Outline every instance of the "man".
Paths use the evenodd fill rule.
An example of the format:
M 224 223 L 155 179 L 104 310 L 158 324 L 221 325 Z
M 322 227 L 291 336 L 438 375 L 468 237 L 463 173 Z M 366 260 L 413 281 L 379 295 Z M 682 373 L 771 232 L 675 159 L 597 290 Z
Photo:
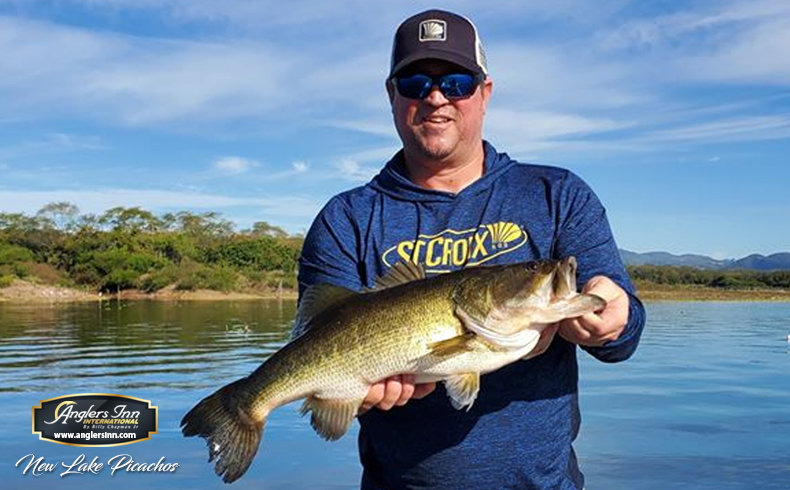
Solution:
M 604 310 L 545 329 L 533 358 L 518 362 L 482 377 L 480 394 L 469 412 L 452 408 L 442 386 L 414 384 L 413 376 L 398 376 L 373 384 L 360 412 L 360 456 L 364 468 L 362 488 L 507 488 L 580 489 L 584 483 L 571 445 L 579 430 L 576 345 L 604 362 L 623 361 L 635 351 L 644 323 L 644 310 L 625 271 L 600 202 L 584 182 L 565 169 L 517 163 L 482 139 L 483 119 L 493 86 L 475 26 L 467 19 L 445 11 L 431 10 L 406 19 L 396 31 L 387 88 L 396 129 L 404 146 L 369 184 L 335 196 L 316 218 L 306 238 L 300 262 L 300 290 L 315 283 L 328 283 L 357 290 L 369 285 L 400 259 L 421 263 L 430 274 L 470 267 L 576 255 L 579 265 L 578 278 L 585 292 L 595 293 L 608 301 Z

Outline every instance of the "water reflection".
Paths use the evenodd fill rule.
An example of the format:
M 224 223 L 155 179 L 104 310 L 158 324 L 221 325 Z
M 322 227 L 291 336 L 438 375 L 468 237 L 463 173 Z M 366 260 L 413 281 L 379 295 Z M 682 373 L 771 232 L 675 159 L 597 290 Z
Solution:
M 257 365 L 286 339 L 295 310 L 294 301 L 186 302 L 105 302 L 92 305 L 28 306 L 0 304 L 0 392 L 44 391 L 52 388 L 53 379 L 68 379 L 71 385 L 97 384 L 116 388 L 153 387 L 191 388 L 211 385 L 204 378 L 222 378 L 224 372 L 233 371 L 240 365 L 251 363 Z
M 182 415 L 198 400 L 223 385 L 249 373 L 286 340 L 296 305 L 293 301 L 244 301 L 236 302 L 110 302 L 53 306 L 0 304 L 0 456 L 0 478 L 12 488 L 103 488 L 111 481 L 114 489 L 147 487 L 176 488 L 229 488 L 212 474 L 203 440 L 182 438 L 178 425 Z M 590 488 L 655 490 L 674 487 L 701 489 L 785 489 L 790 478 L 790 411 L 790 344 L 786 341 L 790 304 L 668 303 L 648 305 L 649 323 L 636 356 L 625 364 L 606 365 L 580 352 L 580 400 L 584 421 L 576 448 Z M 297 403 L 272 412 L 259 454 L 249 471 L 233 488 L 357 488 L 360 473 L 355 443 L 356 426 L 340 441 L 328 443 L 315 436 L 308 422 L 296 413 Z M 118 448 L 78 448 L 43 442 L 31 433 L 31 407 L 43 399 L 83 392 L 119 393 L 146 399 L 159 407 L 159 432 L 148 441 Z M 22 477 L 12 463 L 31 451 L 51 461 L 71 460 L 83 453 L 89 458 L 129 453 L 138 461 L 157 461 L 162 455 L 183 465 L 175 476 L 133 475 L 60 478 L 55 475 L 34 478 Z

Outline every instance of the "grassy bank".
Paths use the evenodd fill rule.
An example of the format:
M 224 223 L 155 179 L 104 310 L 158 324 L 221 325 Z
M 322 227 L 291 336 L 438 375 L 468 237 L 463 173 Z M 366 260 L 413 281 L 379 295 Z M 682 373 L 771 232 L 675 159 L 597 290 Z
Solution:
M 172 285 L 153 292 L 148 292 L 137 289 L 128 289 L 110 293 L 99 292 L 77 288 L 43 284 L 18 279 L 4 287 L 0 287 L 0 302 L 13 303 L 40 303 L 95 302 L 114 299 L 137 300 L 180 301 L 210 301 L 276 299 L 296 299 L 297 294 L 296 290 L 284 288 L 280 289 L 252 289 L 244 291 L 222 291 L 206 289 L 184 290 L 179 289 Z
M 135 289 L 121 290 L 115 293 L 101 293 L 89 290 L 36 283 L 16 279 L 12 284 L 0 288 L 0 302 L 27 303 L 49 303 L 95 301 L 120 298 L 138 300 L 183 301 L 245 300 L 268 299 L 296 299 L 297 293 L 295 289 L 288 288 L 276 289 L 251 289 L 232 291 L 221 291 L 205 289 L 189 290 L 180 290 L 173 285 L 151 292 Z M 646 302 L 677 301 L 771 301 L 790 302 L 790 291 L 778 289 L 727 289 L 682 285 L 670 286 L 637 281 L 637 287 L 640 298 Z
M 790 302 L 790 291 L 782 289 L 727 289 L 688 285 L 667 285 L 650 283 L 636 282 L 639 297 L 646 302 L 675 301 L 771 301 Z

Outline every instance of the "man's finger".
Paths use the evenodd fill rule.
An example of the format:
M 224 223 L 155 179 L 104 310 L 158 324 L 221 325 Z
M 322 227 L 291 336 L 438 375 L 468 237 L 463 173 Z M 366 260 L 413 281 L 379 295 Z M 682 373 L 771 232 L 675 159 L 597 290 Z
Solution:
M 395 405 L 398 406 L 402 406 L 406 404 L 413 395 L 415 390 L 415 386 L 414 382 L 416 377 L 412 374 L 405 374 L 401 376 L 401 390 L 399 398 L 396 400 Z
M 578 326 L 589 333 L 594 336 L 607 332 L 607 328 L 608 326 L 605 320 L 595 313 L 588 313 L 578 318 L 577 317 Z
M 436 383 L 423 383 L 415 385 L 415 389 L 412 398 L 417 399 L 421 399 L 425 397 L 434 391 L 436 387 Z
M 399 399 L 402 389 L 402 385 L 400 376 L 394 376 L 387 379 L 385 384 L 384 397 L 376 406 L 383 410 L 388 410 L 392 408 Z
M 373 384 L 370 388 L 368 394 L 363 401 L 357 413 L 362 414 L 366 412 L 381 401 L 384 397 L 385 385 L 385 381 L 380 381 Z

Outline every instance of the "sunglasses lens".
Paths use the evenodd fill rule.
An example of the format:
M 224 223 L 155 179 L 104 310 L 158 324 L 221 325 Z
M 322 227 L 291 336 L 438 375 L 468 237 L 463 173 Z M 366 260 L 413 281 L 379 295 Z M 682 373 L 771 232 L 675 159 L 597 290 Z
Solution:
M 477 79 L 475 76 L 468 74 L 451 74 L 440 77 L 439 88 L 442 94 L 448 98 L 460 98 L 467 97 L 473 94 L 477 86 Z
M 404 97 L 414 99 L 423 99 L 429 94 L 432 87 L 433 82 L 432 78 L 426 75 L 418 74 L 405 77 L 396 77 L 396 83 L 398 92 Z
M 468 74 L 458 73 L 444 75 L 436 79 L 423 74 L 414 74 L 409 76 L 397 77 L 395 79 L 398 92 L 401 96 L 412 99 L 423 99 L 429 95 L 433 86 L 437 85 L 442 94 L 449 99 L 463 98 L 471 96 L 475 91 L 480 81 L 479 77 L 474 75 Z

